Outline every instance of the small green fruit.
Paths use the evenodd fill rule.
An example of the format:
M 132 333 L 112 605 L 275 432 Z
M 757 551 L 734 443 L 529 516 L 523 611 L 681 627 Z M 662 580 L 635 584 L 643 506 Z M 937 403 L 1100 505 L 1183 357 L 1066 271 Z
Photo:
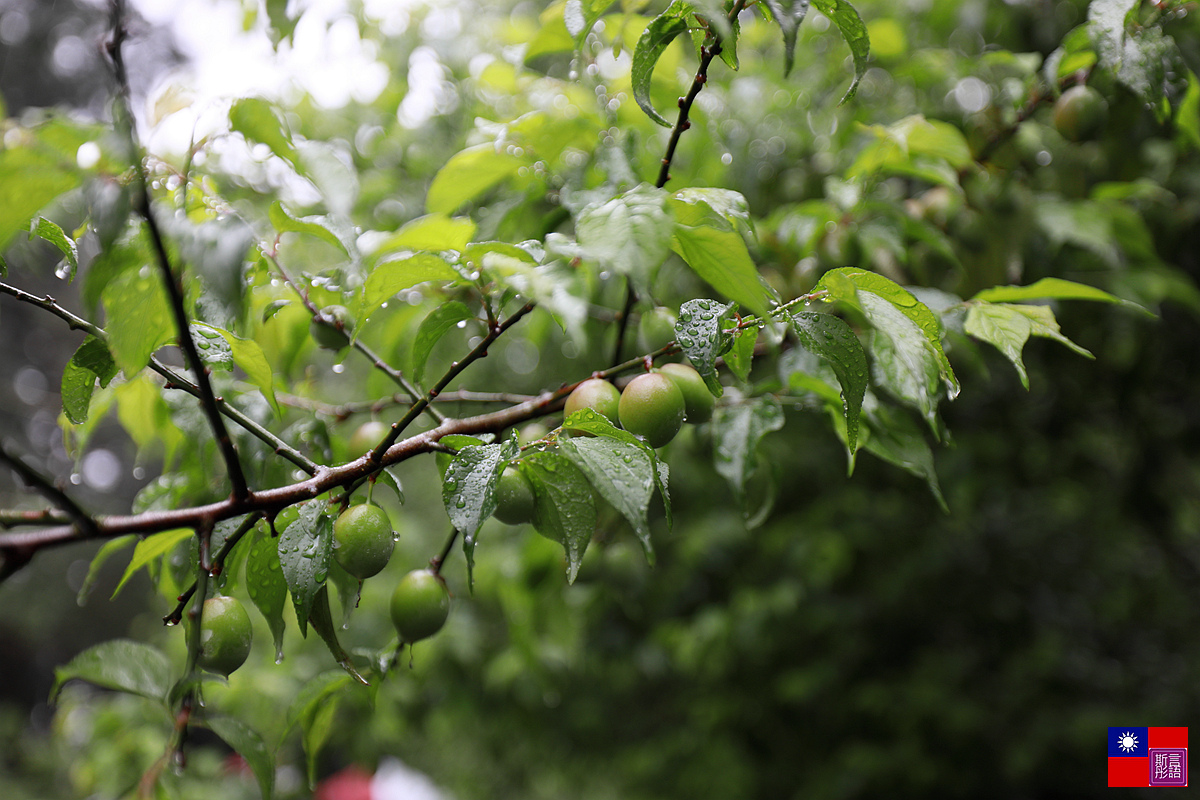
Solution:
M 631 433 L 644 438 L 651 447 L 658 448 L 669 442 L 680 430 L 685 414 L 685 404 L 683 394 L 672 379 L 661 373 L 648 373 L 637 376 L 629 383 L 621 394 L 619 404 L 619 418 L 623 427 Z
M 639 320 L 638 329 L 638 339 L 639 345 L 643 352 L 648 353 L 654 352 L 676 340 L 675 328 L 676 316 L 670 309 L 663 307 L 656 307 L 642 314 Z
M 1055 128 L 1065 138 L 1073 142 L 1080 142 L 1094 137 L 1103 126 L 1107 113 L 1107 103 L 1097 90 L 1085 85 L 1078 85 L 1067 90 L 1059 97 L 1054 106 L 1052 115 Z
M 668 363 L 660 366 L 659 371 L 669 377 L 679 389 L 683 396 L 685 407 L 685 422 L 697 424 L 711 420 L 716 399 L 698 372 L 691 366 L 678 363 Z
M 374 576 L 386 566 L 394 549 L 395 537 L 389 517 L 383 509 L 373 504 L 362 504 L 345 509 L 334 523 L 334 558 L 348 573 L 361 580 Z
M 524 524 L 532 521 L 535 507 L 535 498 L 532 485 L 526 476 L 517 467 L 509 466 L 504 470 L 495 487 L 495 497 L 497 505 L 493 515 L 502 522 L 512 525 Z
M 252 637 L 252 625 L 248 614 L 241 602 L 232 597 L 220 596 L 207 599 L 203 605 L 200 627 L 200 648 L 198 663 L 202 668 L 228 676 L 245 662 L 251 649 Z
M 340 305 L 329 305 L 320 310 L 312 319 L 310 323 L 310 332 L 313 338 L 321 348 L 332 350 L 340 350 L 346 347 L 350 342 L 349 334 L 353 331 L 354 321 L 348 309 Z
M 568 397 L 564 409 L 564 415 L 568 417 L 574 412 L 584 408 L 590 408 L 607 418 L 615 424 L 618 418 L 618 407 L 621 395 L 618 389 L 608 381 L 596 377 L 583 382 L 572 391 Z
M 403 643 L 410 644 L 434 635 L 443 627 L 449 613 L 449 593 L 442 578 L 427 569 L 410 571 L 398 584 L 391 599 L 390 608 L 391 617 Z
M 349 441 L 349 450 L 352 457 L 356 458 L 365 454 L 379 444 L 389 432 L 391 428 L 387 423 L 375 420 L 363 423 L 354 433 Z

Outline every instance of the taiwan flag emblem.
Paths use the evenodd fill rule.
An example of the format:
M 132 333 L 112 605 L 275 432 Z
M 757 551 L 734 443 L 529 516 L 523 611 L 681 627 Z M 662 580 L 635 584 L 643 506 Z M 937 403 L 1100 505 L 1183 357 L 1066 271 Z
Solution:
M 1188 786 L 1187 727 L 1109 727 L 1108 732 L 1108 787 L 1184 787 Z

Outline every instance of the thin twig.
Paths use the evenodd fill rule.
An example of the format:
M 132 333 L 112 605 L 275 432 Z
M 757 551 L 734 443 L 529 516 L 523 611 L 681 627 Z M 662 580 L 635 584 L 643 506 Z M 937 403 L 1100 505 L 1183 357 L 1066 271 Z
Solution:
M 400 371 L 390 365 L 358 338 L 353 338 L 352 347 L 364 355 L 374 367 L 380 370 L 409 395 L 409 402 L 416 402 L 422 395 L 421 390 L 410 382 Z M 300 298 L 308 312 L 315 317 L 320 311 L 307 294 L 293 279 L 274 253 L 267 252 L 267 256 L 285 281 Z M 435 409 L 429 408 L 425 411 L 439 425 L 446 417 Z
M 510 316 L 502 323 L 490 325 L 488 332 L 474 349 L 461 360 L 454 362 L 438 382 L 421 398 L 410 407 L 408 411 L 397 423 L 393 424 L 391 433 L 367 456 L 372 461 L 379 462 L 386 451 L 415 418 L 468 366 L 475 361 L 486 356 L 489 346 L 535 307 L 533 303 L 528 303 Z
M 442 566 L 449 555 L 458 536 L 459 532 L 457 528 L 452 527 L 451 532 L 446 541 L 439 555 L 430 560 L 430 571 L 436 575 L 439 574 Z
M 225 561 L 232 550 L 249 531 L 253 529 L 262 516 L 261 514 L 250 514 L 237 529 L 226 538 L 217 554 L 213 557 L 210 573 L 218 573 L 223 569 Z M 162 619 L 165 625 L 174 625 L 180 622 L 188 601 L 198 589 L 198 583 L 194 580 L 190 587 L 179 596 L 177 606 L 167 615 Z
M 129 83 L 122 52 L 127 33 L 124 21 L 124 0 L 112 0 L 112 37 L 108 45 L 108 51 L 117 83 L 116 106 L 130 149 L 134 167 L 136 191 L 134 206 L 145 221 L 159 270 L 162 276 L 178 335 L 179 343 L 194 374 L 201 404 L 225 462 L 234 498 L 245 499 L 250 493 L 240 460 L 224 422 L 209 377 L 209 370 L 201 359 L 190 329 L 190 324 L 185 307 L 181 271 L 173 268 L 154 212 L 135 122 L 132 115 Z
M 355 415 L 367 413 L 376 414 L 390 406 L 409 404 L 413 401 L 409 396 L 399 393 L 373 401 L 355 401 L 338 404 L 331 404 L 308 398 L 277 392 L 276 399 L 282 405 L 301 409 L 332 418 L 335 421 L 343 421 Z M 498 404 L 513 404 L 525 402 L 536 397 L 532 395 L 504 392 L 482 392 L 467 390 L 453 390 L 440 393 L 432 400 L 436 404 L 463 403 Z
M 98 531 L 96 520 L 85 511 L 59 487 L 5 447 L 4 443 L 0 440 L 0 461 L 5 463 L 18 474 L 26 485 L 43 495 L 49 501 L 61 509 L 71 520 L 76 528 L 87 537 L 95 536 Z
M 707 82 L 707 74 L 710 64 L 722 51 L 722 43 L 718 34 L 710 26 L 708 35 L 712 37 L 712 43 L 702 46 L 699 65 L 688 93 L 679 99 L 677 118 L 671 132 L 655 185 L 658 189 L 664 188 L 670 179 L 670 168 L 680 139 L 683 133 L 691 127 L 689 116 L 693 103 Z M 631 281 L 626 278 L 626 295 L 623 308 L 617 315 L 618 328 L 612 363 L 620 363 L 630 317 L 638 298 L 637 293 Z M 736 0 L 727 15 L 729 24 L 733 25 L 746 4 L 744 0 Z
M 285 458 L 309 475 L 316 474 L 317 464 L 220 397 L 216 397 L 220 412 L 271 447 L 275 453 Z M 84 331 L 104 342 L 108 343 L 108 335 L 106 331 L 88 320 L 74 314 L 59 304 L 50 296 L 39 297 L 0 281 L 0 294 L 7 294 L 22 302 L 26 302 L 49 312 L 65 321 L 71 329 Z M 164 364 L 154 356 L 150 358 L 149 367 L 163 377 L 171 386 L 199 398 L 201 390 L 187 376 Z
M 60 510 L 47 508 L 38 510 L 0 509 L 0 527 L 13 527 L 31 525 L 42 525 L 58 523 L 64 523 L 70 521 L 70 517 Z

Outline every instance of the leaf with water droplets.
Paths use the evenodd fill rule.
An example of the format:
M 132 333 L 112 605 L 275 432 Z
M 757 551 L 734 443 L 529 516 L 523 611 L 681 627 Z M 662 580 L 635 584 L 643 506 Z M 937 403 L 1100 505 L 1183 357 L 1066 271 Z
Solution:
M 310 612 L 309 619 L 313 629 L 323 640 L 339 665 L 352 677 L 363 685 L 369 685 L 368 681 L 360 674 L 354 666 L 349 655 L 341 645 L 337 637 L 336 626 L 333 621 L 329 598 L 328 583 L 321 585 L 314 596 Z
M 119 639 L 101 643 L 79 654 L 66 665 L 55 670 L 55 681 L 50 694 L 50 702 L 54 701 L 64 683 L 73 679 L 83 680 L 101 687 L 162 701 L 170 688 L 171 666 L 165 655 L 157 649 L 145 644 L 128 640 Z
M 667 196 L 664 190 L 643 184 L 606 202 L 590 204 L 579 213 L 576 224 L 577 239 L 587 257 L 606 269 L 628 276 L 639 286 L 647 286 L 669 253 L 674 220 L 666 201 Z
M 719 397 L 724 393 L 717 374 L 716 359 L 732 345 L 732 335 L 725 330 L 733 326 L 734 304 L 722 304 L 714 300 L 703 298 L 689 301 L 681 306 L 675 326 L 676 340 L 685 355 L 700 374 L 712 393 Z
M 506 464 L 518 454 L 519 446 L 515 437 L 501 443 L 464 446 L 453 459 L 445 474 L 442 490 L 444 505 L 452 524 L 463 536 L 463 545 L 468 567 L 468 583 L 472 580 L 475 537 L 482 524 L 494 512 L 497 502 L 494 492 L 495 486 Z
M 282 616 L 287 596 L 287 584 L 282 571 L 277 541 L 268 534 L 259 534 L 251 546 L 248 554 L 246 568 L 246 584 L 251 600 L 265 618 L 272 633 L 277 660 L 282 659 L 285 624 Z
M 411 369 L 414 381 L 421 383 L 427 361 L 434 347 L 447 332 L 463 321 L 473 319 L 474 315 L 466 305 L 458 301 L 450 301 L 435 308 L 421 323 L 413 341 L 411 357 L 412 363 Z
M 556 453 L 544 451 L 528 454 L 523 458 L 524 472 L 533 486 L 535 495 L 535 511 L 533 525 L 540 534 L 561 544 L 566 552 L 568 581 L 573 583 L 595 526 L 596 516 L 595 498 L 587 477 L 568 459 Z
M 712 422 L 714 441 L 714 467 L 730 484 L 740 501 L 744 502 L 746 497 L 746 484 L 757 463 L 757 449 L 761 440 L 767 433 L 782 428 L 784 424 L 784 414 L 778 401 L 768 396 L 764 396 L 716 408 Z
M 909 291 L 882 275 L 855 267 L 844 267 L 827 272 L 817 284 L 815 291 L 825 291 L 829 300 L 842 302 L 861 311 L 875 328 L 893 325 L 895 317 L 883 304 L 871 301 L 870 295 L 884 300 L 918 329 L 952 400 L 957 395 L 960 387 L 942 345 L 943 328 L 939 317 Z
M 661 55 L 676 37 L 688 30 L 688 19 L 693 10 L 690 4 L 680 0 L 676 0 L 648 25 L 636 44 L 632 58 L 631 78 L 635 101 L 644 112 L 655 122 L 664 127 L 670 127 L 671 123 L 654 109 L 650 96 L 652 75 Z
M 847 323 L 834 315 L 809 312 L 798 312 L 791 315 L 792 326 L 804 348 L 825 360 L 831 365 L 841 386 L 841 398 L 847 429 L 847 447 L 852 455 L 858 448 L 858 428 L 863 399 L 868 382 L 867 361 L 863 347 Z
M 653 564 L 654 557 L 647 517 L 648 506 L 655 487 L 654 463 L 643 447 L 614 439 L 578 437 L 560 441 L 559 451 L 583 472 L 599 495 L 621 513 L 630 523 L 642 544 L 649 563 Z
M 308 503 L 301 507 L 298 519 L 281 532 L 278 541 L 278 550 L 282 571 L 292 598 L 302 636 L 307 636 L 307 625 L 316 595 L 327 577 L 332 546 L 332 523 L 324 502 L 317 500 Z
M 1006 356 L 1017 370 L 1024 387 L 1029 390 L 1028 375 L 1022 359 L 1023 348 L 1031 335 L 1054 339 L 1087 358 L 1094 358 L 1090 352 L 1076 344 L 1061 333 L 1052 308 L 1047 306 L 984 302 L 973 300 L 966 317 L 964 329 L 967 334 L 992 344 Z

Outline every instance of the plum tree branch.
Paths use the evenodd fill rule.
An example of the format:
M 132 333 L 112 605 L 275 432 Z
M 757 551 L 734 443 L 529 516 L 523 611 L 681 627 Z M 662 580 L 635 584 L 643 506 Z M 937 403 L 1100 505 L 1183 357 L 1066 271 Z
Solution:
M 222 454 L 231 483 L 233 496 L 238 499 L 248 498 L 250 492 L 241 463 L 223 419 L 210 381 L 208 368 L 201 359 L 190 330 L 190 324 L 185 307 L 181 270 L 173 269 L 152 205 L 141 149 L 131 108 L 129 83 L 123 55 L 123 47 L 126 37 L 124 0 L 111 0 L 112 37 L 107 47 L 117 85 L 116 99 L 117 115 L 127 138 L 135 175 L 134 206 L 146 224 L 158 267 L 163 279 L 181 347 L 194 374 L 201 404 Z
M 670 169 L 681 135 L 691 127 L 690 112 L 696 98 L 707 83 L 707 73 L 712 61 L 722 52 L 722 43 L 719 35 L 709 26 L 708 35 L 712 41 L 702 46 L 699 65 L 687 94 L 679 99 L 677 118 L 672 128 L 666 149 L 655 184 L 656 188 L 664 188 L 670 179 Z M 616 342 L 612 362 L 620 363 L 630 316 L 638 298 L 633 284 L 626 279 L 626 296 L 622 311 L 617 315 L 618 326 Z M 745 0 L 735 0 L 727 15 L 728 24 L 733 25 L 746 5 Z

